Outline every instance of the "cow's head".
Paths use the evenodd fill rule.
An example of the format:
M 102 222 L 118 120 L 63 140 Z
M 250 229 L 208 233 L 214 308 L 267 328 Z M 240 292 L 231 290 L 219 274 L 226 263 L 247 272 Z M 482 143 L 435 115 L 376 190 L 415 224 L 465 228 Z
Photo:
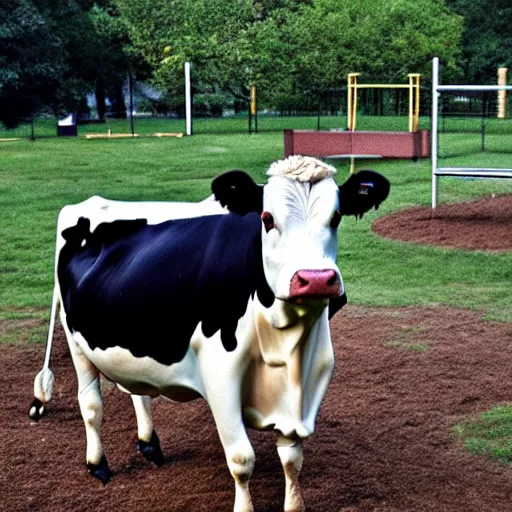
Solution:
M 258 185 L 243 171 L 230 171 L 216 178 L 212 184 L 212 190 L 217 200 L 231 211 L 243 215 L 252 211 L 260 212 L 262 220 L 262 239 L 264 271 L 268 283 L 277 298 L 289 302 L 300 302 L 311 299 L 330 299 L 339 297 L 344 294 L 343 282 L 336 263 L 337 249 L 337 228 L 343 215 L 355 215 L 360 217 L 373 206 L 377 207 L 389 194 L 389 181 L 374 171 L 362 171 L 352 176 L 339 188 L 334 181 L 335 168 L 315 158 L 302 156 L 293 156 L 273 163 L 267 172 L 269 179 L 265 186 Z

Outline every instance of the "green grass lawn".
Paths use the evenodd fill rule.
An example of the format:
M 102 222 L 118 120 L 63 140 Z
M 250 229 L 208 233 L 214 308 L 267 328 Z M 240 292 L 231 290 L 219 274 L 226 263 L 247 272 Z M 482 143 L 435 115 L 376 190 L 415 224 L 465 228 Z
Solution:
M 0 143 L 0 211 L 2 215 L 0 258 L 0 314 L 5 317 L 28 308 L 45 309 L 50 305 L 56 217 L 61 206 L 81 201 L 94 194 L 125 200 L 197 201 L 209 195 L 210 180 L 219 173 L 232 168 L 244 169 L 261 182 L 269 163 L 283 156 L 282 133 L 261 133 L 256 135 L 241 134 L 201 135 L 179 139 L 160 139 L 152 138 L 109 140 L 64 139 L 60 138 Z M 429 204 L 431 183 L 429 161 L 375 161 L 358 164 L 382 171 L 392 182 L 391 196 L 378 213 L 372 212 L 359 221 L 354 218 L 345 219 L 340 229 L 339 261 L 351 302 L 376 305 L 441 304 L 477 308 L 490 318 L 512 321 L 511 254 L 492 255 L 483 253 L 442 249 L 381 239 L 371 232 L 370 225 L 377 215 L 412 206 Z M 441 202 L 464 201 L 487 194 L 512 192 L 512 181 L 441 178 L 439 193 Z M 506 164 L 507 156 L 477 155 L 466 157 L 477 165 L 487 165 L 490 159 L 498 166 Z M 333 161 L 338 166 L 340 183 L 349 175 L 347 162 Z M 445 159 L 447 165 L 462 165 L 464 158 Z
M 460 424 L 455 427 L 455 435 L 462 440 L 465 448 L 470 452 L 481 455 L 485 455 L 496 461 L 512 463 L 512 405 L 501 405 L 480 414 L 474 419 Z
M 133 200 L 198 201 L 209 195 L 211 179 L 223 171 L 236 168 L 247 170 L 258 182 L 264 182 L 267 165 L 283 156 L 283 137 L 281 131 L 256 134 L 204 134 L 181 138 L 148 138 L 105 140 L 87 140 L 83 138 L 47 138 L 34 141 L 0 142 L 0 342 L 45 342 L 52 295 L 55 233 L 58 212 L 65 204 L 79 202 L 95 194 L 114 199 Z M 371 222 L 378 217 L 399 209 L 430 204 L 431 178 L 430 161 L 377 160 L 358 163 L 359 168 L 373 168 L 388 177 L 392 185 L 391 195 L 378 212 L 373 211 L 359 221 L 354 218 L 344 218 L 339 230 L 339 262 L 350 303 L 377 306 L 442 305 L 478 309 L 484 318 L 512 322 L 512 253 L 492 254 L 439 248 L 382 239 L 371 232 Z M 441 140 L 442 153 L 455 156 L 441 159 L 442 166 L 465 166 L 512 167 L 512 155 L 505 153 L 475 153 L 467 134 L 443 134 Z M 491 194 L 512 193 L 512 180 L 485 180 L 441 178 L 439 189 L 439 202 L 460 202 Z M 338 166 L 338 184 L 348 178 L 348 162 L 338 160 L 330 162 Z M 506 420 L 512 426 L 512 414 L 510 410 Z

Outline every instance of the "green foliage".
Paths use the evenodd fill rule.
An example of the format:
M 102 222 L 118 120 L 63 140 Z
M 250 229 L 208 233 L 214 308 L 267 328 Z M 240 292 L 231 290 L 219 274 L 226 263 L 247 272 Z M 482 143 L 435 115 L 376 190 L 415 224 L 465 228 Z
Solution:
M 10 127 L 15 126 L 23 119 L 48 110 L 55 115 L 79 111 L 86 94 L 101 81 L 101 88 L 121 88 L 129 69 L 142 70 L 141 66 L 135 57 L 131 57 L 124 23 L 110 6 L 108 0 L 104 0 L 101 7 L 89 0 L 9 0 L 0 4 L 0 79 L 0 121 Z
M 466 83 L 485 84 L 495 84 L 497 69 L 501 67 L 512 67 L 512 33 L 509 29 L 512 25 L 512 4 L 507 0 L 447 0 L 447 5 L 464 18 L 463 49 L 463 66 Z
M 55 103 L 58 84 L 58 77 L 62 75 L 65 67 L 58 40 L 52 33 L 47 20 L 29 0 L 8 0 L 0 4 L 0 121 L 9 126 L 15 126 L 19 118 L 30 116 L 47 104 Z
M 233 109 L 233 98 L 229 95 L 220 93 L 220 94 L 211 93 L 209 94 L 196 94 L 194 97 L 194 116 L 201 117 L 221 117 L 227 109 Z
M 269 103 L 281 101 L 283 97 L 346 84 L 346 73 L 357 71 L 376 77 L 378 81 L 404 80 L 409 72 L 430 73 L 430 60 L 436 54 L 443 60 L 444 74 L 448 77 L 456 68 L 462 25 L 461 19 L 437 0 L 419 0 L 412 4 L 403 0 L 367 0 L 355 3 L 333 0 L 252 2 L 248 0 L 183 0 L 170 2 L 142 0 L 115 0 L 121 15 L 126 20 L 133 43 L 155 71 L 155 82 L 162 88 L 181 91 L 183 86 L 183 63 L 189 60 L 193 65 L 195 91 L 209 92 L 216 87 L 232 93 L 235 97 L 248 98 L 250 83 L 256 83 L 260 92 L 259 100 Z

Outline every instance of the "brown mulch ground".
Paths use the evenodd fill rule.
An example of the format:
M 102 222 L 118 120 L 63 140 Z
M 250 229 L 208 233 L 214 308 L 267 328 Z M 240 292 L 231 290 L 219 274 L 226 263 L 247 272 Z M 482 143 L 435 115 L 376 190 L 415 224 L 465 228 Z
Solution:
M 499 252 L 512 249 L 512 195 L 508 194 L 465 203 L 442 205 L 434 209 L 430 207 L 420 207 L 398 211 L 390 215 L 381 217 L 374 222 L 372 228 L 379 235 L 401 241 L 414 242 L 454 248 Z
M 309 511 L 440 512 L 503 512 L 512 510 L 512 467 L 466 453 L 452 434 L 453 425 L 496 404 L 512 401 L 512 324 L 483 321 L 477 312 L 447 308 L 368 308 L 348 305 L 331 323 L 336 359 L 335 373 L 319 414 L 316 433 L 305 443 L 305 464 L 300 478 Z M 163 468 L 155 468 L 137 453 L 135 417 L 128 396 L 106 385 L 103 439 L 114 477 L 106 487 L 88 475 L 85 466 L 85 435 L 76 397 L 76 380 L 63 334 L 59 329 L 55 340 L 52 367 L 56 377 L 54 396 L 45 417 L 37 424 L 28 419 L 33 379 L 43 363 L 44 346 L 0 344 L 2 406 L 0 410 L 0 446 L 3 464 L 0 473 L 0 510 L 57 512 L 110 511 L 148 512 L 231 511 L 235 491 L 210 414 L 204 400 L 178 405 L 159 399 L 154 402 L 155 423 L 167 461 Z M 256 511 L 281 511 L 285 484 L 271 433 L 250 432 L 258 459 L 251 486 Z M 468 210 L 468 204 L 461 206 L 461 219 Z M 495 218 L 483 230 L 489 235 Z M 444 225 L 460 228 L 451 220 Z M 478 221 L 472 233 L 478 237 Z M 425 350 L 410 350 L 413 345 Z

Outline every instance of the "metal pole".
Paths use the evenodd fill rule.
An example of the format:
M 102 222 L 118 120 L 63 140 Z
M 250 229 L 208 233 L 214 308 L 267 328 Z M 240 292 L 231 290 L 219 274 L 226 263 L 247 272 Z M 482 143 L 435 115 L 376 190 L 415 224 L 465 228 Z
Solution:
M 351 101 L 352 103 L 351 94 L 351 83 L 350 74 L 348 75 L 347 86 L 347 127 L 349 131 L 351 128 Z
M 416 133 L 419 129 L 419 123 L 420 101 L 420 77 L 419 73 L 416 77 L 416 102 L 414 116 L 414 130 Z
M 186 122 L 186 135 L 192 135 L 192 110 L 191 91 L 190 68 L 190 62 L 185 62 L 185 100 Z
M 319 93 L 318 102 L 317 121 L 317 131 L 319 131 L 321 122 L 320 120 L 321 114 L 321 100 L 320 95 Z
M 359 76 L 359 73 L 348 73 L 348 93 L 347 124 L 348 130 L 354 131 L 356 126 L 357 100 L 357 76 Z
M 436 173 L 437 169 L 438 151 L 438 96 L 439 74 L 439 60 L 436 56 L 432 62 L 432 100 L 431 123 L 431 155 L 432 177 L 432 208 L 437 208 L 437 199 L 438 177 Z
M 484 152 L 485 150 L 485 124 L 486 104 L 486 100 L 485 93 L 483 93 L 482 96 L 482 104 L 481 125 L 481 151 Z
M 412 77 L 413 76 L 409 75 L 409 132 L 413 132 L 413 122 L 414 102 L 414 97 L 413 84 Z
M 254 120 L 255 133 L 258 133 L 258 126 L 257 109 L 256 92 L 256 88 L 255 84 L 252 84 L 251 89 L 251 105 L 250 103 L 251 115 L 253 116 Z
M 133 138 L 135 136 L 134 125 L 134 118 L 133 111 L 134 107 L 133 96 L 133 81 L 132 74 L 133 73 L 129 72 L 129 93 L 130 101 L 129 99 L 130 107 L 130 122 L 131 134 Z

